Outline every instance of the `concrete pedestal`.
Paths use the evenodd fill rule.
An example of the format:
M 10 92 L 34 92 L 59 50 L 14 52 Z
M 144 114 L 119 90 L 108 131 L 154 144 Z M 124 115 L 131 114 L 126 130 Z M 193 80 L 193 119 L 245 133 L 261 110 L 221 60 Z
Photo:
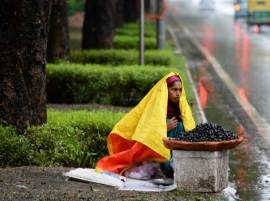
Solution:
M 177 150 L 173 150 L 173 164 L 175 172 L 175 180 L 177 184 L 178 188 L 186 191 L 193 192 L 218 192 L 224 190 L 228 185 L 228 161 L 229 157 L 228 154 L 228 150 L 211 152 L 205 151 L 191 151 Z

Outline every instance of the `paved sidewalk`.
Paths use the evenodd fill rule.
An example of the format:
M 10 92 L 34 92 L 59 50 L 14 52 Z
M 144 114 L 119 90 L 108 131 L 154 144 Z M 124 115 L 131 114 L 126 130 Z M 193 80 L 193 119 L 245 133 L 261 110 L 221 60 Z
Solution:
M 112 201 L 133 201 L 137 200 L 146 201 L 193 201 L 191 200 L 203 201 L 210 200 L 210 194 L 190 194 L 176 190 L 168 192 L 152 193 L 146 193 L 131 191 L 119 191 L 113 187 L 92 183 L 88 183 L 73 181 L 68 181 L 63 175 L 63 173 L 68 171 L 72 168 L 62 168 L 64 167 L 53 168 L 39 167 L 30 166 L 10 168 L 0 168 L 0 201 L 67 201 L 105 201 L 103 200 Z M 212 195 L 212 197 L 218 195 Z

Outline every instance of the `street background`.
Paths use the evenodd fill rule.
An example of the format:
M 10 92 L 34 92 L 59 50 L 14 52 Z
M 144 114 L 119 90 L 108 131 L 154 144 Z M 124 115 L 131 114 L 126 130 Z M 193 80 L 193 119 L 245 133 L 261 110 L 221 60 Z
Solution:
M 232 186 L 234 186 L 241 200 L 269 200 L 270 177 L 269 148 L 269 133 L 270 112 L 269 79 L 270 75 L 269 66 L 270 53 L 269 49 L 270 45 L 270 26 L 264 26 L 259 27 L 247 25 L 245 18 L 236 18 L 234 14 L 233 1 L 213 1 L 209 4 L 194 0 L 192 1 L 179 1 L 170 1 L 170 11 L 167 20 L 167 26 L 172 29 L 181 52 L 188 58 L 188 67 L 190 70 L 196 86 L 201 105 L 205 113 L 208 120 L 222 125 L 239 133 L 241 132 L 248 136 L 248 140 L 236 149 L 231 151 L 230 160 L 230 181 Z

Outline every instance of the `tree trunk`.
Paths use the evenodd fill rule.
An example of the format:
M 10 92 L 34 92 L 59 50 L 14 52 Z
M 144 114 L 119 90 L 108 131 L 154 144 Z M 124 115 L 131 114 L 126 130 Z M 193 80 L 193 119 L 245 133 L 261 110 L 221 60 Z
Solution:
M 67 0 L 53 0 L 53 3 L 51 11 L 49 29 L 48 41 L 47 56 L 47 61 L 49 62 L 53 62 L 60 59 L 67 59 L 69 55 L 69 34 L 68 27 L 67 6 Z
M 136 22 L 139 18 L 140 10 L 140 6 L 139 8 L 140 1 L 138 0 L 124 0 L 124 21 L 127 22 Z
M 93 49 L 112 48 L 113 46 L 114 25 L 113 14 L 113 0 L 86 0 L 85 15 L 83 27 L 82 49 Z
M 124 21 L 124 1 L 126 0 L 114 0 L 114 21 L 115 27 L 121 27 L 123 25 Z
M 2 1 L 0 5 L 0 92 L 0 124 L 13 125 L 19 129 L 23 129 L 31 125 L 37 125 L 46 122 L 46 93 L 45 89 L 46 81 L 45 67 L 46 61 L 46 55 L 48 28 L 48 21 L 51 5 L 51 0 L 10 0 L 6 1 Z

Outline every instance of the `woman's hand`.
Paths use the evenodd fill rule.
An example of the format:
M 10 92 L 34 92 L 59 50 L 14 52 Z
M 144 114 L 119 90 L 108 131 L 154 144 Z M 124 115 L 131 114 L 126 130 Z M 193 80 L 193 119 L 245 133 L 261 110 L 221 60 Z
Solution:
M 172 118 L 167 120 L 167 131 L 169 131 L 177 127 L 177 118 L 176 117 L 172 117 Z

